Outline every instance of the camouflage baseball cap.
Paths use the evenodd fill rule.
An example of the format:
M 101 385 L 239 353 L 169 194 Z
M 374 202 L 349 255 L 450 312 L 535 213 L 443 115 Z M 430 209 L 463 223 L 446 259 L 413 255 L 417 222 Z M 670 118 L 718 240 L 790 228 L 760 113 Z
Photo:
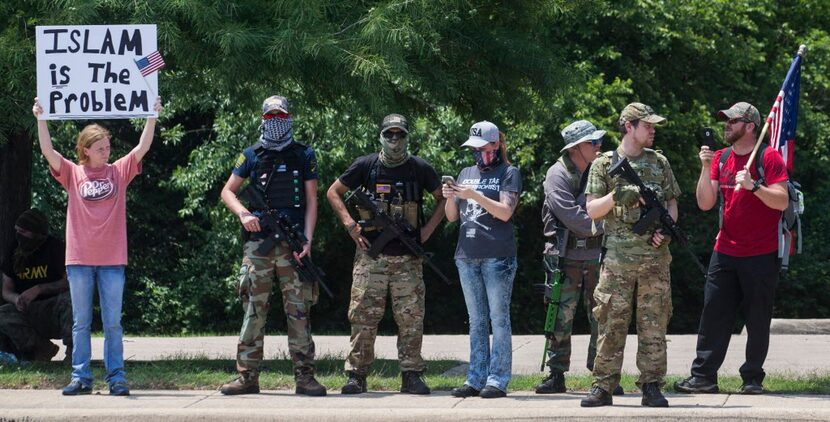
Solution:
M 752 105 L 746 102 L 738 102 L 730 107 L 729 109 L 719 111 L 717 116 L 721 120 L 744 119 L 755 124 L 756 127 L 759 127 L 761 121 L 759 111 Z
M 288 101 L 285 97 L 281 96 L 274 95 L 269 97 L 264 100 L 262 107 L 262 113 L 263 115 L 275 110 L 281 111 L 285 113 L 289 113 L 289 106 Z
M 654 124 L 660 124 L 666 121 L 664 117 L 657 115 L 651 107 L 641 103 L 635 102 L 627 105 L 622 111 L 620 116 L 619 123 L 621 125 L 628 121 L 638 120 Z
M 559 151 L 562 152 L 583 142 L 590 142 L 602 138 L 607 132 L 603 130 L 599 130 L 590 122 L 586 120 L 578 120 L 580 121 L 573 122 L 561 131 L 562 136 L 566 145 Z
M 409 133 L 408 124 L 407 119 L 402 115 L 393 113 L 385 116 L 381 124 L 380 128 L 382 133 L 391 128 L 397 128 L 401 130 L 406 133 Z

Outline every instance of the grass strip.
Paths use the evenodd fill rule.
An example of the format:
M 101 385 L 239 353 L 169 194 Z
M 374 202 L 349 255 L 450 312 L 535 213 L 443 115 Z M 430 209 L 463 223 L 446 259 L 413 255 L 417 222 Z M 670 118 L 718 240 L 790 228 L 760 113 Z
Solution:
M 135 390 L 213 390 L 236 377 L 235 360 L 180 356 L 157 361 L 126 361 L 126 369 L 131 388 Z M 60 389 L 69 382 L 71 370 L 70 365 L 60 362 L 35 362 L 23 364 L 0 365 L 0 389 Z M 788 394 L 819 394 L 830 395 L 830 372 L 816 372 L 811 374 L 772 374 L 765 377 L 764 386 L 769 393 Z M 260 388 L 268 390 L 293 389 L 294 385 L 292 363 L 282 358 L 263 361 L 260 378 Z M 397 360 L 377 359 L 367 380 L 371 391 L 397 391 L 400 387 L 400 374 Z M 465 379 L 464 375 L 446 376 L 441 374 L 463 363 L 453 360 L 433 360 L 428 362 L 429 369 L 425 376 L 427 384 L 434 390 L 448 390 L 462 385 Z M 316 364 L 317 380 L 331 390 L 338 391 L 345 381 L 343 369 L 343 358 L 320 358 Z M 516 375 L 510 382 L 510 391 L 532 391 L 543 377 L 541 373 L 537 375 Z M 589 391 L 593 377 L 589 375 L 567 375 L 567 388 L 572 391 Z M 737 393 L 742 381 L 739 376 L 720 377 L 719 384 L 722 393 Z M 104 382 L 105 372 L 102 361 L 92 361 L 92 368 L 96 383 L 95 388 L 106 388 Z M 621 384 L 627 393 L 636 393 L 636 375 L 623 374 Z M 683 377 L 669 375 L 666 379 L 665 391 L 672 392 L 674 383 Z

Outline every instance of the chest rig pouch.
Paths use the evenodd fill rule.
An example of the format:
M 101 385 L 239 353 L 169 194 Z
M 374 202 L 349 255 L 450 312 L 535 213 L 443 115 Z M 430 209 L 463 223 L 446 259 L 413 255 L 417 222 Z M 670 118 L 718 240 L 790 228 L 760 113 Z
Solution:
M 406 176 L 394 176 L 382 171 L 384 167 L 380 165 L 379 160 L 376 158 L 371 165 L 368 178 L 364 185 L 371 193 L 378 208 L 388 213 L 394 218 L 402 218 L 413 228 L 417 229 L 422 225 L 423 219 L 420 194 L 421 190 L 415 171 L 415 167 L 411 157 L 404 165 L 408 170 Z M 358 207 L 358 212 L 362 220 L 369 220 L 374 216 L 367 210 Z M 364 231 L 375 231 L 375 227 L 365 227 Z
M 661 184 L 664 178 L 664 168 L 662 167 L 653 150 L 648 149 L 644 149 L 644 154 L 649 154 L 642 160 L 638 160 L 638 167 L 632 167 L 643 182 L 643 184 L 650 188 L 657 196 L 661 203 L 665 203 L 664 194 Z M 642 215 L 643 210 L 641 206 L 629 207 L 619 205 L 615 205 L 613 209 L 614 216 L 624 223 L 633 225 L 639 221 Z M 614 150 L 612 155 L 611 168 L 620 160 L 617 150 Z M 630 185 L 623 178 L 618 176 L 615 181 L 619 186 Z
M 267 150 L 260 145 L 254 149 L 258 159 L 254 172 L 254 185 L 264 194 L 269 208 L 305 208 L 305 189 L 303 181 L 303 153 L 305 146 L 296 142 L 282 151 Z

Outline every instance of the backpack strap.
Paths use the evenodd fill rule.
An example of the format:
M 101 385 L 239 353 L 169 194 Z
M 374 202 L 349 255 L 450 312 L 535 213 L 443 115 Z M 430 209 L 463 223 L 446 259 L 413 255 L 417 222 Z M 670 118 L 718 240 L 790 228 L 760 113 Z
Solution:
M 588 164 L 580 179 L 580 182 L 578 190 L 578 194 L 580 194 L 584 192 L 587 185 L 588 178 L 592 163 L 588 163 Z
M 763 165 L 763 159 L 767 145 L 766 143 L 762 143 L 759 148 L 758 152 L 756 156 L 756 164 L 755 162 L 756 170 L 762 183 L 765 187 L 766 185 L 765 173 Z
M 721 155 L 718 163 L 719 177 L 723 167 L 728 159 L 732 151 L 732 147 L 730 146 L 725 149 Z M 722 191 L 719 186 L 718 192 L 719 198 L 719 228 L 721 228 L 723 223 L 724 202 L 725 202 Z

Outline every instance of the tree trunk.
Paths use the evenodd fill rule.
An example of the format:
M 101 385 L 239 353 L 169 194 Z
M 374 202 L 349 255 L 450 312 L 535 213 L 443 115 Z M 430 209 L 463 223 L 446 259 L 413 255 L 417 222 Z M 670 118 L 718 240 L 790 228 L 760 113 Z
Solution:
M 19 215 L 31 206 L 32 168 L 32 140 L 26 132 L 21 131 L 11 135 L 8 142 L 0 148 L 0 261 L 6 258 L 10 251 L 14 237 L 14 222 Z

